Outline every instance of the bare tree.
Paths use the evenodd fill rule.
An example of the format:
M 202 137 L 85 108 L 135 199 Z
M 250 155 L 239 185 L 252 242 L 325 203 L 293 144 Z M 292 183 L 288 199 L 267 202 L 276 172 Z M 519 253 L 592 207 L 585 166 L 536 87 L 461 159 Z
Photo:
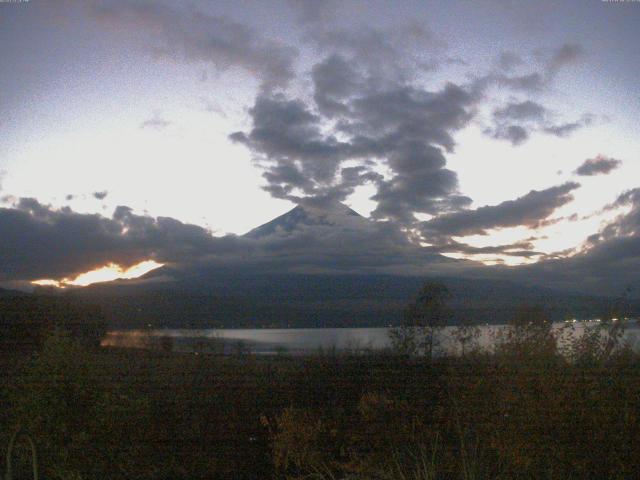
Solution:
M 437 333 L 446 325 L 451 318 L 451 310 L 447 303 L 451 296 L 450 292 L 445 285 L 435 282 L 428 282 L 422 287 L 413 303 L 406 308 L 403 317 L 402 325 L 391 330 L 389 334 L 395 350 L 405 354 L 423 354 L 431 360 L 435 348 L 438 343 Z
M 479 326 L 467 317 L 466 316 L 455 328 L 452 333 L 452 337 L 460 344 L 461 350 L 461 354 L 463 357 L 472 349 L 477 345 L 477 341 L 481 333 Z

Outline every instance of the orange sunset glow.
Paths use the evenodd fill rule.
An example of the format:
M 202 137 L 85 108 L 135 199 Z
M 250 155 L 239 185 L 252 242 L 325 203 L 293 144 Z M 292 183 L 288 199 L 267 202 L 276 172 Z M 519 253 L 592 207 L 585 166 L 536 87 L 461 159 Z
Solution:
M 61 280 L 47 279 L 37 280 L 30 283 L 41 286 L 54 286 L 60 288 L 64 288 L 68 286 L 87 286 L 95 283 L 112 281 L 120 279 L 133 279 L 141 276 L 164 265 L 153 260 L 146 260 L 125 269 L 114 263 L 110 263 L 104 266 L 81 274 L 72 279 L 65 278 Z

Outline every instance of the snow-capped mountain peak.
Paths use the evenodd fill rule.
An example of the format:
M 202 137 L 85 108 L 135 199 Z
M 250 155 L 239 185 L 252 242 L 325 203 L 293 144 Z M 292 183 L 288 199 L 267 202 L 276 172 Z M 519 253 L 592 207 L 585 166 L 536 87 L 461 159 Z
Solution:
M 299 205 L 288 212 L 248 232 L 244 236 L 248 238 L 261 238 L 272 235 L 288 235 L 305 227 L 314 226 L 320 226 L 335 227 L 353 229 L 365 228 L 370 225 L 370 221 L 342 203 L 336 202 L 335 203 L 320 207 L 312 206 L 303 206 Z

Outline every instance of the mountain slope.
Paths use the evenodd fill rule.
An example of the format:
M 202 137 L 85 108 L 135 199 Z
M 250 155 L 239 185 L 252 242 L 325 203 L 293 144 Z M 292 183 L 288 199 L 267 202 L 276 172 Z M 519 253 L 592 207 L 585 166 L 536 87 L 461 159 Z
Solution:
M 425 281 L 442 281 L 451 289 L 455 322 L 470 318 L 477 322 L 505 322 L 520 304 L 544 305 L 554 319 L 599 316 L 610 299 L 528 286 L 494 278 L 461 278 L 470 263 L 445 257 L 414 245 L 393 224 L 369 221 L 341 203 L 323 209 L 298 206 L 269 222 L 231 240 L 243 250 L 240 256 L 231 249 L 209 259 L 187 265 L 168 265 L 151 272 L 141 279 L 96 285 L 76 291 L 79 296 L 102 305 L 112 325 L 123 328 L 147 325 L 178 327 L 265 327 L 382 326 L 399 322 L 404 308 Z
M 260 226 L 253 229 L 243 236 L 247 238 L 258 239 L 273 235 L 286 235 L 308 226 L 320 226 L 318 225 L 346 228 L 366 228 L 370 221 L 366 219 L 350 208 L 343 204 L 339 203 L 335 203 L 323 208 L 305 207 L 299 205 L 288 212 Z
M 425 281 L 436 281 L 445 283 L 452 293 L 451 305 L 455 323 L 470 318 L 479 323 L 502 323 L 508 320 L 521 304 L 544 306 L 553 319 L 598 317 L 609 306 L 610 298 L 570 294 L 537 287 L 528 287 L 505 281 L 479 279 L 437 278 L 383 275 L 320 275 L 286 274 L 237 275 L 211 273 L 193 282 L 181 280 L 134 292 L 125 285 L 96 285 L 77 292 L 91 304 L 101 304 L 111 324 L 120 328 L 141 327 L 150 324 L 159 327 L 189 328 L 226 327 L 334 327 L 383 326 L 397 323 L 401 318 L 404 307 L 413 299 Z M 640 304 L 633 307 L 638 312 Z

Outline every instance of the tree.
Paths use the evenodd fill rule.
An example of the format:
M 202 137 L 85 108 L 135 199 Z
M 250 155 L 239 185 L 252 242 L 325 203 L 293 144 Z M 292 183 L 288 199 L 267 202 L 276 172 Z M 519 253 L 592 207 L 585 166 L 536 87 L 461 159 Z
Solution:
M 554 358 L 557 352 L 557 340 L 552 329 L 552 323 L 544 309 L 539 306 L 521 305 L 509 321 L 506 329 L 499 332 L 496 344 L 496 352 L 529 360 Z
M 437 334 L 451 319 L 452 313 L 447 303 L 451 297 L 451 293 L 445 285 L 435 282 L 428 282 L 422 287 L 414 301 L 405 309 L 402 324 L 398 327 L 391 330 L 390 335 L 394 350 L 407 354 L 424 354 L 428 359 L 432 358 L 433 352 L 438 343 Z
M 460 344 L 461 350 L 461 354 L 463 358 L 470 348 L 473 349 L 477 347 L 477 341 L 481 333 L 480 328 L 467 317 L 460 322 L 452 332 L 452 337 Z
M 65 297 L 37 295 L 24 295 L 0 299 L 0 351 L 37 351 L 41 349 L 45 341 L 54 330 L 65 332 L 72 338 L 81 343 L 86 347 L 97 348 L 106 333 L 107 324 L 106 319 L 100 307 L 90 305 L 70 296 Z

